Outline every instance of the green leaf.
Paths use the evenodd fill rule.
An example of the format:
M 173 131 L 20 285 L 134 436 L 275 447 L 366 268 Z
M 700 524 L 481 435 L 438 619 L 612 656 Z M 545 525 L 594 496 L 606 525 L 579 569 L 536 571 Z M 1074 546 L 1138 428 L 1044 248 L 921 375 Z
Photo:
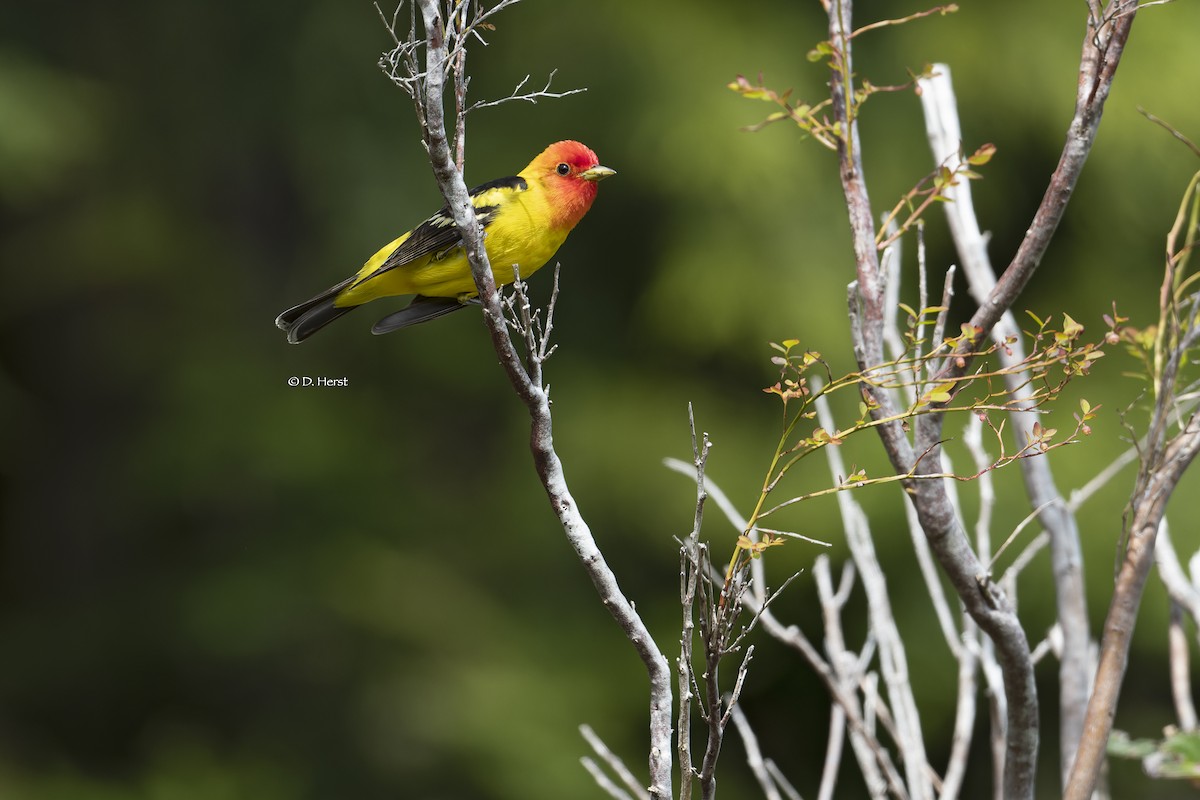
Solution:
M 980 166 L 989 162 L 996 152 L 996 146 L 988 142 L 976 150 L 975 153 L 967 158 L 967 162 L 974 166 Z
M 1084 327 L 1067 314 L 1063 314 L 1064 320 L 1063 333 L 1069 337 L 1074 338 L 1084 331 Z
M 1182 757 L 1193 763 L 1200 762 L 1200 734 L 1192 732 L 1178 732 L 1166 739 L 1163 743 L 1162 750 Z
M 808 61 L 813 62 L 817 62 L 822 60 L 833 53 L 833 48 L 831 42 L 825 41 L 819 43 L 811 50 L 807 54 Z
M 934 181 L 935 187 L 940 189 L 948 185 L 953 185 L 953 172 L 946 166 L 944 165 L 939 167 L 935 176 Z
M 946 403 L 950 401 L 952 397 L 952 392 L 955 386 L 954 381 L 946 381 L 933 388 L 927 395 L 927 401 L 934 403 Z
M 1132 739 L 1125 731 L 1114 730 L 1109 739 L 1107 750 L 1109 754 L 1117 757 L 1141 759 L 1155 752 L 1157 748 L 1154 740 L 1144 739 Z

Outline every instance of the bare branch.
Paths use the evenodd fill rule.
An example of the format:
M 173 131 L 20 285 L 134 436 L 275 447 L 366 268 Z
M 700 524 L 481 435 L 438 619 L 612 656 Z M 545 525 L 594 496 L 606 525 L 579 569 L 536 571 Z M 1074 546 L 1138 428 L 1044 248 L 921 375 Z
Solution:
M 1060 688 L 1059 699 L 1061 757 L 1060 772 L 1064 781 L 1082 729 L 1082 716 L 1089 689 L 1087 658 L 1090 639 L 1078 528 L 1073 513 L 1057 489 L 1048 459 L 1030 459 L 1020 462 L 1026 488 L 1037 515 L 1050 534 L 1051 557 L 1055 580 L 1058 620 L 1065 637 L 1063 658 L 1060 667 Z M 948 202 L 942 205 L 973 296 L 980 304 L 986 304 L 997 283 L 987 248 L 987 239 L 981 232 L 973 207 L 970 181 L 958 181 L 944 191 Z M 962 139 L 949 65 L 935 64 L 930 75 L 919 79 L 921 98 L 934 161 L 956 171 L 962 161 Z M 996 321 L 991 333 L 994 341 L 1008 343 L 996 353 L 1005 366 L 1022 362 L 1025 355 L 1019 328 L 1011 311 L 1006 308 Z M 1004 378 L 1014 398 L 1024 403 L 1009 412 L 1014 432 L 1029 430 L 1034 422 L 1027 410 L 1031 396 L 1030 387 L 1008 373 Z M 1007 541 L 993 557 L 993 563 L 1007 545 Z
M 1035 521 L 1050 503 L 1056 502 L 1055 500 L 1051 500 L 1042 506 L 1036 508 L 1020 521 L 1010 534 L 992 556 L 988 564 L 988 571 L 991 572 L 1000 557 L 1008 547 L 1020 534 L 1028 525 Z
M 878 740 L 864 716 L 858 699 L 841 685 L 830 666 L 796 626 L 783 626 L 770 611 L 763 613 L 762 624 L 764 631 L 801 654 L 826 685 L 834 700 L 845 712 L 850 728 L 851 743 L 870 794 L 873 798 L 889 794 L 898 800 L 905 800 L 908 796 L 901 778 L 886 749 Z
M 1103 488 L 1126 467 L 1137 460 L 1138 452 L 1136 448 L 1130 448 L 1122 453 L 1110 463 L 1100 472 L 1081 487 L 1072 491 L 1070 497 L 1069 505 L 1072 511 L 1076 510 Z
M 936 555 L 970 613 L 998 645 L 1010 701 L 1009 752 L 1005 768 L 1005 782 L 1011 798 L 1031 797 L 1036 763 L 1038 721 L 1036 695 L 1028 644 L 1013 611 L 994 588 L 982 593 L 979 578 L 983 573 L 940 484 L 917 480 L 906 486 L 914 495 L 922 527 Z M 880 323 L 883 316 L 870 203 L 863 177 L 860 148 L 852 97 L 849 32 L 852 7 L 850 0 L 830 4 L 830 40 L 835 48 L 831 94 L 836 123 L 843 132 L 838 144 L 842 183 L 850 218 L 857 269 L 858 306 L 851 309 L 856 356 L 865 373 L 872 364 L 882 363 Z M 907 472 L 920 462 L 898 423 L 877 428 L 896 471 Z M 917 452 L 925 453 L 937 448 L 939 438 L 933 425 L 918 426 Z M 885 394 L 871 391 L 877 407 L 871 411 L 874 418 L 886 418 L 894 412 Z
M 943 293 L 941 303 L 941 309 L 938 314 L 935 324 L 932 341 L 937 342 L 943 342 L 945 335 L 945 330 L 953 295 L 953 281 L 956 274 L 956 267 L 952 264 L 947 270 L 944 278 Z M 923 237 L 918 240 L 922 242 L 919 252 L 924 252 Z M 934 379 L 934 374 L 929 374 L 925 377 L 929 380 Z M 936 362 L 931 361 L 929 365 L 932 371 Z M 918 229 L 919 238 L 923 227 L 921 225 Z M 944 364 L 944 359 L 940 362 Z
M 1165 129 L 1174 137 L 1183 143 L 1196 155 L 1200 157 L 1200 147 L 1190 139 L 1170 124 L 1139 106 L 1137 110 L 1151 122 Z M 1144 3 L 1138 8 L 1144 8 L 1155 3 Z M 1171 2 L 1174 0 L 1163 0 L 1163 2 Z
M 527 406 L 531 422 L 531 447 L 535 468 L 568 540 L 591 579 L 603 603 L 635 649 L 646 668 L 650 686 L 650 743 L 649 752 L 650 796 L 662 800 L 672 797 L 671 743 L 672 703 L 670 666 L 646 626 L 620 588 L 568 488 L 561 462 L 554 448 L 548 395 L 541 383 L 532 381 L 509 335 L 500 297 L 482 240 L 482 232 L 463 179 L 450 150 L 443 110 L 444 82 L 452 61 L 447 48 L 447 29 L 436 0 L 418 0 L 424 25 L 426 61 L 421 78 L 410 61 L 409 79 L 414 87 L 413 94 L 435 178 L 457 227 L 484 310 L 484 320 L 499 359 L 515 391 Z M 460 37 L 470 34 L 482 21 L 516 0 L 503 0 L 454 33 Z M 416 47 L 415 39 L 405 58 L 410 58 Z
M 651 796 L 640 784 L 636 778 L 617 755 L 613 753 L 591 727 L 585 724 L 579 727 L 579 731 L 593 751 L 620 779 L 629 790 L 630 794 L 621 793 L 622 797 L 637 798 L 641 800 L 650 800 Z
M 1128 648 L 1145 583 L 1153 558 L 1156 535 L 1169 499 L 1183 474 L 1200 451 L 1200 427 L 1194 420 L 1166 446 L 1154 448 L 1158 453 L 1151 466 L 1143 466 L 1135 490 L 1127 544 L 1104 629 L 1094 691 L 1088 705 L 1080 747 L 1067 784 L 1063 800 L 1086 800 L 1091 794 L 1098 779 L 1128 659 Z
M 881 667 L 897 721 L 898 737 L 904 759 L 909 793 L 914 798 L 933 798 L 933 790 L 926 776 L 927 760 L 919 716 L 908 675 L 907 656 L 890 604 L 883 570 L 878 561 L 864 512 L 848 493 L 842 492 L 838 498 L 848 545 L 860 574 L 870 609 L 871 627 L 879 644 Z M 819 396 L 816 401 L 818 420 L 826 429 L 837 430 L 826 396 Z M 825 452 L 835 480 L 846 471 L 838 448 L 827 448 Z
M 631 796 L 615 784 L 593 759 L 585 756 L 580 758 L 580 763 L 589 772 L 601 790 L 616 800 L 635 800 Z
M 1035 537 L 1026 545 L 1001 576 L 999 583 L 1006 586 L 1015 581 L 1017 577 L 1033 560 L 1039 553 L 1049 545 L 1050 537 L 1047 532 L 1042 532 Z
M 826 755 L 823 767 L 817 800 L 833 800 L 837 784 L 838 773 L 841 759 L 846 728 L 846 713 L 843 707 L 835 703 L 831 706 L 830 711 L 829 731 L 827 737 Z
M 1172 602 L 1169 627 L 1169 666 L 1172 695 L 1180 728 L 1185 731 L 1191 731 L 1197 729 L 1197 714 L 1191 691 L 1190 659 L 1188 638 L 1184 630 L 1184 614 L 1179 604 Z
M 1061 220 L 1095 138 L 1115 73 L 1120 63 L 1136 11 L 1135 0 L 1110 0 L 1105 12 L 1106 22 L 1093 28 L 1085 40 L 1081 56 L 1075 113 L 1068 129 L 1067 141 L 1041 203 L 1016 254 L 972 319 L 971 324 L 989 332 L 1016 299 L 1036 270 Z
M 1195 276 L 1184 279 L 1183 273 L 1194 239 L 1194 223 L 1188 225 L 1184 244 L 1178 241 L 1184 209 L 1195 206 L 1200 172 L 1191 181 L 1180 207 L 1180 214 L 1167 237 L 1164 276 L 1160 293 L 1160 315 L 1150 368 L 1155 400 L 1147 433 L 1139 447 L 1140 465 L 1127 517 L 1125 549 L 1102 637 L 1094 689 L 1084 722 L 1084 734 L 1065 794 L 1066 800 L 1084 800 L 1098 781 L 1128 659 L 1130 640 L 1168 502 L 1183 475 L 1200 451 L 1200 424 L 1195 415 L 1184 418 L 1180 415 L 1180 368 L 1192 359 L 1189 352 L 1197 338 L 1198 297 L 1182 295 Z M 1170 426 L 1179 425 L 1179 429 L 1169 437 Z M 1122 18 L 1132 20 L 1132 12 Z
M 928 593 L 933 603 L 935 614 L 944 638 L 951 652 L 958 658 L 961 647 L 958 631 L 939 576 L 930 553 L 929 544 L 923 533 L 915 509 L 907 499 L 904 504 L 905 514 L 918 563 Z
M 854 38 L 865 32 L 888 26 L 899 25 L 924 17 L 935 14 L 946 14 L 955 12 L 959 9 L 956 4 L 952 3 L 915 13 L 899 19 L 886 19 L 860 27 L 851 34 L 850 38 Z
M 1200 592 L 1184 572 L 1178 558 L 1169 533 L 1169 526 L 1165 519 L 1160 526 L 1155 552 L 1155 557 L 1159 575 L 1172 601 L 1187 611 L 1194 620 L 1200 621 Z
M 521 101 L 528 102 L 536 105 L 541 99 L 558 99 L 572 95 L 587 92 L 586 87 L 571 89 L 559 92 L 549 91 L 557 69 L 551 71 L 543 88 L 539 90 L 526 92 L 521 91 L 532 76 L 526 75 L 508 96 L 490 101 L 478 101 L 470 106 L 467 111 L 473 111 L 484 108 L 494 107 L 508 102 Z
M 680 547 L 680 591 L 683 623 L 680 638 L 680 654 L 677 660 L 678 702 L 678 728 L 676 741 L 681 782 L 680 796 L 690 798 L 694 768 L 691 752 L 691 711 L 694 694 L 695 677 L 692 664 L 693 658 L 694 624 L 693 607 L 696 596 L 698 581 L 703 580 L 702 562 L 707 560 L 706 548 L 698 543 L 687 543 Z
M 765 632 L 798 652 L 813 669 L 825 684 L 835 702 L 845 713 L 848 724 L 851 744 L 872 798 L 884 797 L 889 794 L 897 800 L 905 800 L 909 797 L 901 778 L 886 749 L 877 739 L 862 714 L 862 708 L 853 692 L 853 686 L 844 686 L 829 663 L 825 660 L 797 626 L 784 626 L 766 607 L 763 594 L 756 592 L 745 592 L 739 601 L 758 618 Z M 746 520 L 716 483 L 706 478 L 706 492 L 726 517 L 735 531 L 745 531 Z M 664 459 L 664 464 L 669 468 L 682 474 L 692 476 L 695 468 L 690 464 L 676 459 Z M 751 566 L 761 566 L 761 560 L 755 560 Z
M 772 778 L 777 788 L 781 790 L 788 800 L 802 800 L 801 796 L 783 774 L 773 760 L 765 759 L 765 767 Z
M 959 647 L 956 708 L 951 748 L 944 776 L 939 800 L 955 800 L 961 789 L 966 770 L 976 717 L 976 703 L 978 660 L 973 646 Z M 977 636 L 977 629 L 972 625 L 969 632 L 963 635 Z
M 989 709 L 989 741 L 993 764 L 993 800 L 1008 800 L 1005 790 L 1007 772 L 1008 734 L 1008 701 L 1003 669 L 996 656 L 994 642 L 989 639 L 982 642 L 980 646 L 982 671 L 985 679 Z
M 692 689 L 696 682 L 693 668 L 694 614 L 693 609 L 699 581 L 705 580 L 705 573 L 708 563 L 707 548 L 699 539 L 707 493 L 704 471 L 711 444 L 706 432 L 698 442 L 692 406 L 689 402 L 688 416 L 693 452 L 693 465 L 697 490 L 697 499 L 692 533 L 680 548 L 681 571 L 680 576 L 680 595 L 682 615 L 682 628 L 680 636 L 680 655 L 677 662 L 678 698 L 678 716 L 677 747 L 681 782 L 680 797 L 691 798 L 694 769 L 690 748 L 691 726 L 691 709 L 694 696 Z
M 741 709 L 731 704 L 732 719 L 745 747 L 747 762 L 764 795 L 767 800 L 783 800 L 781 795 L 762 757 L 757 738 L 744 714 Z
M 747 521 L 736 509 L 732 502 L 719 486 L 709 481 L 706 486 L 706 493 L 709 499 L 716 503 L 719 509 L 726 517 L 737 531 L 745 530 Z M 695 468 L 692 464 L 673 458 L 663 458 L 663 463 L 667 468 L 692 478 L 695 472 Z
M 413 101 L 419 124 L 424 128 L 426 123 L 423 103 L 419 99 L 423 92 L 425 73 L 419 66 L 417 55 L 426 42 L 416 34 L 416 5 L 410 5 L 409 32 L 402 35 L 398 27 L 400 13 L 403 3 L 398 3 L 390 21 L 376 2 L 374 5 L 395 46 L 393 50 L 382 55 L 378 63 L 380 68 L 394 84 L 405 91 Z
M 1185 575 L 1171 541 L 1168 524 L 1165 518 L 1161 525 L 1155 550 L 1155 557 L 1159 575 L 1170 595 L 1169 660 L 1172 695 L 1180 728 L 1187 731 L 1197 729 L 1197 714 L 1191 692 L 1189 663 L 1190 659 L 1188 639 L 1184 631 L 1184 611 L 1192 618 L 1194 624 L 1200 625 L 1200 589 Z

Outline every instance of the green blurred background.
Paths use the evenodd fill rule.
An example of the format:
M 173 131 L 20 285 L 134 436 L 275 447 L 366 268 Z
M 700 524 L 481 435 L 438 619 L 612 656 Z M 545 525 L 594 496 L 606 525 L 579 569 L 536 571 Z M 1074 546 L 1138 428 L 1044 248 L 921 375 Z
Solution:
M 289 347 L 271 323 L 278 311 L 347 275 L 380 245 L 439 206 L 408 101 L 375 67 L 389 39 L 370 3 L 329 0 L 188 3 L 129 0 L 120 4 L 8 3 L 0 11 L 0 496 L 0 796 L 35 800 L 601 797 L 576 760 L 586 751 L 576 726 L 589 722 L 633 767 L 644 771 L 647 718 L 644 673 L 567 547 L 528 462 L 526 413 L 510 392 L 477 317 L 467 312 L 390 337 L 368 336 L 369 325 L 398 303 L 355 313 L 301 347 Z M 751 504 L 778 431 L 767 342 L 795 336 L 843 371 L 852 369 L 843 297 L 853 269 L 834 157 L 784 124 L 753 135 L 739 130 L 771 111 L 723 88 L 739 72 L 816 99 L 826 75 L 804 55 L 825 33 L 817 2 L 525 2 L 494 20 L 498 28 L 470 57 L 473 98 L 504 96 L 525 74 L 588 93 L 534 106 L 514 103 L 470 116 L 468 182 L 514 173 L 551 140 L 581 138 L 618 172 L 559 256 L 563 269 L 551 382 L 558 444 L 576 498 L 625 587 L 666 649 L 677 647 L 677 559 L 674 538 L 690 529 L 695 488 L 660 465 L 664 456 L 688 457 L 687 403 L 715 442 L 708 473 L 744 508 Z M 1165 237 L 1196 158 L 1136 112 L 1139 104 L 1200 139 L 1199 4 L 1180 1 L 1139 15 L 1093 155 L 1059 235 L 1022 304 L 1042 315 L 1067 311 L 1097 335 L 1114 299 L 1136 325 L 1152 322 Z M 928 61 L 952 64 L 968 149 L 991 140 L 999 150 L 974 192 L 996 263 L 1007 263 L 1054 166 L 1072 108 L 1084 3 L 966 2 L 959 13 L 869 34 L 858 41 L 857 69 L 876 84 L 898 84 Z M 864 490 L 909 652 L 934 766 L 943 765 L 952 721 L 951 667 L 919 583 L 896 491 Z M 828 719 L 828 697 L 798 659 L 760 634 L 744 704 L 771 755 L 807 796 L 816 790 Z M 901 93 L 874 97 L 864 110 L 863 139 L 873 200 L 881 212 L 931 169 L 916 97 Z M 1117 411 L 1138 400 L 1134 361 L 1115 353 L 1071 393 L 1105 405 L 1088 441 L 1054 456 L 1061 486 L 1079 486 L 1126 445 Z M 1172 720 L 1165 670 L 1165 596 L 1155 583 L 1147 594 L 1118 726 L 1149 737 Z M 1104 618 L 1131 471 L 1081 512 L 1093 624 Z M 810 565 L 821 549 L 797 543 L 770 554 L 771 582 L 803 569 L 776 611 L 821 638 Z M 1019 597 L 1034 641 L 1053 623 L 1045 554 L 1022 579 Z M 834 502 L 814 501 L 778 523 L 831 542 L 835 564 L 846 556 Z M 1041 663 L 1044 787 L 1056 793 L 1055 663 Z M 994 528 L 1002 538 L 1028 511 L 1015 469 L 995 476 L 1004 499 Z M 1194 478 L 1172 508 L 1177 546 L 1188 554 L 1198 545 Z M 734 735 L 723 756 L 722 796 L 755 797 Z M 1116 796 L 1170 796 L 1179 788 L 1147 784 L 1135 764 L 1115 764 Z M 927 232 L 933 270 L 956 260 L 937 213 Z M 922 4 L 858 3 L 859 23 L 920 11 Z M 879 446 L 865 437 L 846 446 L 846 459 L 881 473 Z M 826 486 L 826 468 L 816 461 L 788 479 L 792 493 Z M 712 509 L 705 526 L 716 553 L 728 552 L 734 532 Z M 288 388 L 290 376 L 348 378 L 347 388 Z M 968 796 L 985 792 L 991 778 L 980 748 Z M 838 797 L 862 797 L 861 780 L 847 767 Z M 847 625 L 861 639 L 861 599 Z M 1050 423 L 1069 426 L 1072 398 Z M 534 281 L 537 298 L 548 296 L 548 273 Z

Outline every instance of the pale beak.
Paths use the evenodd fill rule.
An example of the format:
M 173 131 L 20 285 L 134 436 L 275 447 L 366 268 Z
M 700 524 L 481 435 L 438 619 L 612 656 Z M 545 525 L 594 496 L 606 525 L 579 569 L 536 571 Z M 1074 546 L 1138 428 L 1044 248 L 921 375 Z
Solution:
M 616 174 L 615 170 L 601 165 L 597 165 L 578 174 L 578 178 L 593 182 L 597 182 L 605 178 Z

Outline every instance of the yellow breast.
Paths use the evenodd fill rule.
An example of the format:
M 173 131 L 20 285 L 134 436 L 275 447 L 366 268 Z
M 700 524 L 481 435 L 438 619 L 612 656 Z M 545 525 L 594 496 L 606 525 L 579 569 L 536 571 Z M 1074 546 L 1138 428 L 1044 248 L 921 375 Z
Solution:
M 484 242 L 495 280 L 500 285 L 511 283 L 517 268 L 522 278 L 527 278 L 547 263 L 566 239 L 569 229 L 548 229 L 545 224 L 546 216 L 539 206 L 540 196 L 535 192 L 508 193 L 498 204 L 497 214 L 486 227 Z M 358 305 L 381 297 L 416 294 L 435 297 L 473 296 L 477 291 L 462 247 L 454 247 L 447 251 L 420 258 L 357 284 L 342 293 L 336 301 L 339 306 Z M 384 246 L 358 272 L 363 279 L 379 268 L 393 251 L 406 240 L 407 234 Z

